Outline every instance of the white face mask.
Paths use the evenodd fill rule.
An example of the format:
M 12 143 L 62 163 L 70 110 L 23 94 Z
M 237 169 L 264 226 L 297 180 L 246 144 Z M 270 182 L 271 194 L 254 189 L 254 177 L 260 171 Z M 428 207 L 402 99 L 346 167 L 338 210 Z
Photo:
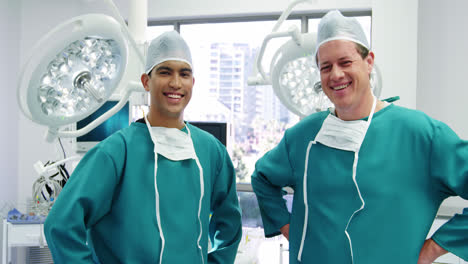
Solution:
M 358 152 L 361 146 L 372 118 L 376 105 L 376 98 L 374 97 L 373 105 L 367 121 L 363 120 L 345 121 L 331 114 L 329 114 L 323 123 L 321 128 L 316 136 L 315 141 L 323 144 L 329 147 L 355 152 Z
M 329 147 L 348 151 L 357 152 L 359 149 L 364 139 L 367 129 L 367 121 L 362 120 L 348 121 L 344 121 L 333 115 L 329 115 L 324 121 L 322 126 L 315 139 L 315 141 L 319 142 Z
M 186 133 L 176 128 L 156 127 L 149 127 L 152 140 L 154 144 L 154 152 L 159 154 L 171 160 L 176 161 L 184 160 L 189 159 L 195 159 L 196 156 L 191 137 Z
M 183 132 L 176 128 L 158 127 L 152 127 L 149 122 L 145 115 L 145 120 L 152 140 L 154 144 L 154 153 L 157 153 L 171 160 L 176 161 L 184 160 L 189 159 L 195 159 L 197 158 L 191 137 L 189 134 Z

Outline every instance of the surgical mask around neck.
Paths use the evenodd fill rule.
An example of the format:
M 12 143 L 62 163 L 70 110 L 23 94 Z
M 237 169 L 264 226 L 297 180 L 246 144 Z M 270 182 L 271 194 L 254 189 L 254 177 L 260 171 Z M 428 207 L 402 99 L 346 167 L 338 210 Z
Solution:
M 321 128 L 316 136 L 315 141 L 330 147 L 347 151 L 358 152 L 361 146 L 373 116 L 376 105 L 376 99 L 375 96 L 368 120 L 360 120 L 346 121 L 342 120 L 335 115 L 329 114 L 323 123 Z
M 156 127 L 151 127 L 151 136 L 154 143 L 154 152 L 159 154 L 171 160 L 176 161 L 184 160 L 189 159 L 195 159 L 196 155 L 191 138 L 188 134 L 183 132 L 176 128 Z
M 362 120 L 348 121 L 344 121 L 333 115 L 329 115 L 324 121 L 320 130 L 315 139 L 315 141 L 319 142 L 329 147 L 348 151 L 357 152 L 359 149 L 364 139 L 367 129 L 367 121 Z
M 158 127 L 152 127 L 149 123 L 146 117 L 145 117 L 150 134 L 152 140 L 154 144 L 154 152 L 159 154 L 173 161 L 177 161 L 189 159 L 196 159 L 196 155 L 191 137 L 190 135 L 176 128 Z

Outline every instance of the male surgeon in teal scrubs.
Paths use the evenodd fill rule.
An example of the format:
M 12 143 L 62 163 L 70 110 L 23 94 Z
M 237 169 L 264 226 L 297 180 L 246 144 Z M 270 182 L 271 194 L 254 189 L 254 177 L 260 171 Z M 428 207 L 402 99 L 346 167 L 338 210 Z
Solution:
M 378 100 L 372 93 L 369 77 L 374 63 L 374 54 L 370 50 L 364 31 L 356 19 L 344 17 L 339 11 L 331 11 L 321 19 L 318 29 L 316 60 L 320 72 L 323 91 L 334 104 L 334 108 L 308 116 L 286 131 L 280 143 L 257 162 L 255 171 L 252 176 L 252 185 L 257 196 L 267 237 L 283 234 L 289 239 L 290 263 L 365 264 L 429 264 L 448 251 L 468 261 L 468 209 L 455 216 L 439 228 L 431 238 L 426 238 L 441 203 L 446 197 L 458 195 L 468 199 L 468 142 L 459 138 L 447 125 L 431 118 L 419 111 L 404 108 Z M 290 215 L 282 198 L 282 189 L 285 185 L 294 188 L 293 208 Z
M 194 83 L 191 55 L 187 44 L 176 31 L 164 33 L 152 41 L 148 49 L 146 71 L 141 77 L 141 81 L 151 100 L 149 112 L 145 117 L 109 137 L 88 152 L 82 159 L 57 199 L 45 222 L 45 235 L 55 263 L 162 263 L 166 264 L 191 263 L 233 263 L 241 237 L 241 217 L 236 190 L 234 168 L 225 148 L 215 137 L 183 121 L 183 112 L 190 100 Z

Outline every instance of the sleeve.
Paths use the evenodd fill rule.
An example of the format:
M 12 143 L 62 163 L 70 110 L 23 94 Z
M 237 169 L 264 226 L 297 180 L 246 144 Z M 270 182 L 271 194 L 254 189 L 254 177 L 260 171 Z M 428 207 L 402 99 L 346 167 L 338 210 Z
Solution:
M 217 173 L 213 188 L 213 193 L 211 203 L 211 217 L 209 227 L 209 236 L 211 241 L 212 249 L 208 255 L 208 263 L 234 263 L 238 248 L 242 235 L 241 211 L 239 205 L 236 189 L 236 179 L 232 161 L 224 148 L 222 158 L 222 164 Z
M 283 198 L 284 192 L 282 188 L 286 186 L 293 186 L 293 170 L 289 158 L 287 147 L 286 134 L 277 146 L 266 154 L 256 162 L 255 169 L 251 177 L 251 183 L 254 191 L 257 197 L 266 237 L 272 237 L 280 234 L 280 228 L 290 222 L 290 214 L 286 206 L 286 202 Z
M 458 195 L 464 199 L 468 199 L 468 141 L 462 140 L 447 126 L 443 123 L 436 127 L 433 143 L 431 157 L 431 170 L 434 176 L 441 181 L 443 187 L 442 192 L 449 196 L 454 196 Z M 465 208 L 462 214 L 457 214 L 453 217 L 436 231 L 432 238 L 435 241 L 442 247 L 448 251 L 467 261 L 468 261 L 468 208 Z
M 76 168 L 70 178 L 57 198 L 44 224 L 44 233 L 55 263 L 94 263 L 92 251 L 87 245 L 87 229 L 95 224 L 104 215 L 110 210 L 114 189 L 118 182 L 118 171 L 122 171 L 116 164 L 115 160 L 109 155 L 96 146 L 85 155 Z

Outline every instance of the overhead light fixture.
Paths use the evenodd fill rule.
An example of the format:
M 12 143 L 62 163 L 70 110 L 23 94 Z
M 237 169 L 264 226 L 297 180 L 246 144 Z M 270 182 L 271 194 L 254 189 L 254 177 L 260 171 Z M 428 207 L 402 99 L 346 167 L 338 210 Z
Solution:
M 70 19 L 60 24 L 39 40 L 23 67 L 20 74 L 18 97 L 20 108 L 27 117 L 37 123 L 48 127 L 47 141 L 51 141 L 58 137 L 77 137 L 85 134 L 94 128 L 121 109 L 134 91 L 145 91 L 139 81 L 123 80 L 128 67 L 143 69 L 143 58 L 125 24 L 108 15 L 100 14 L 87 14 Z M 86 127 L 76 131 L 61 129 L 65 126 L 76 122 L 88 116 L 112 97 L 118 96 L 119 103 L 114 107 Z M 116 92 L 120 86 L 125 87 L 116 96 Z M 107 1 L 112 7 L 117 10 L 111 1 Z M 129 66 L 130 62 L 138 64 Z
M 282 14 L 270 34 L 265 37 L 260 50 L 256 58 L 253 71 L 254 73 L 248 80 L 248 85 L 272 85 L 275 93 L 279 100 L 292 112 L 300 117 L 304 117 L 312 113 L 324 110 L 333 105 L 322 90 L 320 79 L 320 73 L 315 63 L 315 59 L 314 52 L 316 48 L 316 32 L 302 33 L 296 26 L 292 26 L 285 31 L 277 31 L 290 14 L 295 6 L 304 2 L 314 3 L 316 1 L 304 0 L 298 0 L 291 3 L 288 7 Z M 265 72 L 262 65 L 263 56 L 268 43 L 271 39 L 289 37 L 290 39 L 279 48 L 274 55 L 271 60 L 269 73 Z M 382 89 L 382 79 L 378 68 L 375 64 L 371 76 L 371 87 L 375 96 L 379 97 Z

